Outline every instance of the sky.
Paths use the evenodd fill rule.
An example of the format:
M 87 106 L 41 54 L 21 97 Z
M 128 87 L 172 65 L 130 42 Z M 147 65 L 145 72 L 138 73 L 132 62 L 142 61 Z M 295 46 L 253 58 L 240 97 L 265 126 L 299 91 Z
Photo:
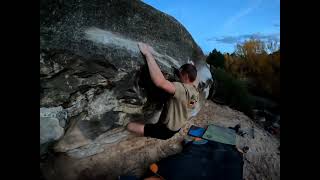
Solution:
M 196 42 L 201 48 L 206 55 L 214 49 L 216 49 L 223 53 L 233 53 L 237 43 L 240 43 L 249 38 L 252 37 L 265 41 L 272 40 L 276 40 L 280 42 L 280 0 L 200 0 L 142 0 L 147 4 L 163 12 L 172 16 L 180 22 L 188 31 Z

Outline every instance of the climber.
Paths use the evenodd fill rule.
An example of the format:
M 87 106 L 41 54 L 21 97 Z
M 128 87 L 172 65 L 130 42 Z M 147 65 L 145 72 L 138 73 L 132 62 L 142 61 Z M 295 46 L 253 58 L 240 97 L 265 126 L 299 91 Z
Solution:
M 159 121 L 155 124 L 145 124 L 134 122 L 128 123 L 127 128 L 130 131 L 142 136 L 155 138 L 162 139 L 168 139 L 178 132 L 187 120 L 192 109 L 195 108 L 196 104 L 199 100 L 199 93 L 197 89 L 193 83 L 196 79 L 197 75 L 197 71 L 195 66 L 191 64 L 185 64 L 180 67 L 178 75 L 181 82 L 171 82 L 165 79 L 165 78 L 155 60 L 152 54 L 153 50 L 150 46 L 144 43 L 138 43 L 138 46 L 142 54 L 145 56 L 151 78 L 154 84 L 158 87 L 162 89 L 171 95 L 169 99 L 165 104 L 160 116 Z

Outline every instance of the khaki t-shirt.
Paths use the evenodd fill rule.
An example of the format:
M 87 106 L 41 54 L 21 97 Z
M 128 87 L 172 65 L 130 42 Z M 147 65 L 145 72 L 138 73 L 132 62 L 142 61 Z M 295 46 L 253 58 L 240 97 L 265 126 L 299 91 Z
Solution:
M 162 113 L 160 117 L 160 119 L 170 130 L 175 131 L 179 130 L 184 124 L 188 119 L 193 108 L 195 108 L 196 103 L 198 103 L 199 99 L 199 93 L 194 85 L 190 84 L 186 84 L 178 82 L 173 82 L 174 85 L 176 90 L 175 93 L 168 101 L 165 105 Z

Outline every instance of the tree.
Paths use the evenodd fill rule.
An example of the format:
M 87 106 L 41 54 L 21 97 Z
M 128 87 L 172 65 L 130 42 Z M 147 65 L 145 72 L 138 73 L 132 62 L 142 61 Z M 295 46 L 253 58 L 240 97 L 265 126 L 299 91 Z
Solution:
M 224 61 L 225 63 L 224 55 L 220 52 L 215 49 L 211 52 L 210 52 L 206 60 L 208 64 L 213 65 L 215 67 L 219 67 L 223 69 L 224 69 Z
M 242 44 L 237 44 L 236 47 L 236 55 L 240 56 L 241 57 L 246 59 L 252 57 L 252 56 L 256 56 L 258 54 L 266 54 L 266 47 L 264 42 L 258 39 L 251 39 L 246 41 Z
M 271 54 L 280 50 L 280 44 L 278 39 L 271 39 L 267 41 L 266 44 L 266 51 Z
M 225 70 L 229 73 L 234 77 L 241 80 L 245 80 L 248 84 L 250 88 L 255 94 L 265 96 L 270 96 L 274 97 L 278 99 L 280 98 L 280 49 L 278 44 L 276 41 L 272 42 L 266 42 L 259 40 L 251 39 L 241 44 L 237 44 L 235 52 L 230 55 L 225 54 Z M 268 52 L 273 52 L 269 55 Z

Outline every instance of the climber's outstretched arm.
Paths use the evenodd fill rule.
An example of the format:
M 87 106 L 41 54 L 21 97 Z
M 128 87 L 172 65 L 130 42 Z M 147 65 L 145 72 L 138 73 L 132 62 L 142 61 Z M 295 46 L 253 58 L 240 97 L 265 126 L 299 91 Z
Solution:
M 161 71 L 152 54 L 152 48 L 148 45 L 144 43 L 138 43 L 139 48 L 142 53 L 146 58 L 147 63 L 149 70 L 150 75 L 152 80 L 156 86 L 162 89 L 171 94 L 174 94 L 175 92 L 175 87 L 170 81 L 166 80 Z

